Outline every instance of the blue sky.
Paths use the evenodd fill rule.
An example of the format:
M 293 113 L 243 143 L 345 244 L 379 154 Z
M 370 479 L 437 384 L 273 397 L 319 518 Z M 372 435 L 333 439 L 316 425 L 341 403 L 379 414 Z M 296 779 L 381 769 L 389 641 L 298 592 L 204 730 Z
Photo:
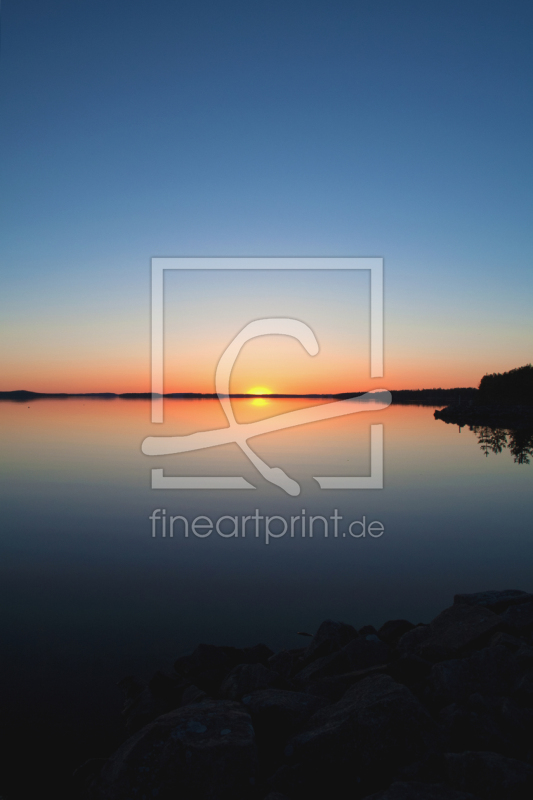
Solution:
M 134 366 L 130 389 L 148 364 L 149 258 L 155 255 L 375 255 L 385 257 L 387 348 L 395 382 L 406 364 L 420 366 L 418 385 L 425 386 L 431 347 L 448 385 L 477 383 L 482 372 L 506 369 L 531 361 L 532 236 L 532 5 L 525 2 L 292 2 L 176 2 L 20 0 L 2 6 L 1 105 L 1 240 L 4 388 L 49 388 L 43 368 L 62 390 L 83 385 L 84 360 L 107 377 L 121 358 Z M 38 370 L 40 386 L 29 385 Z

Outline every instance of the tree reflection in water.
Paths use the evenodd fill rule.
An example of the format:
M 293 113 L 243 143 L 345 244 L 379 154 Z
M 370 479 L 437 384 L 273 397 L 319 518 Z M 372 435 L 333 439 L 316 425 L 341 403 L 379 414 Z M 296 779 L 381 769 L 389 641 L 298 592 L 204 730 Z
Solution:
M 483 426 L 471 426 L 470 428 L 478 437 L 478 441 L 483 452 L 488 457 L 489 453 L 501 453 L 504 449 L 508 448 L 514 459 L 514 462 L 520 464 L 529 464 L 530 460 L 533 456 L 533 430 L 521 428 L 513 430 L 513 429 L 494 428 Z

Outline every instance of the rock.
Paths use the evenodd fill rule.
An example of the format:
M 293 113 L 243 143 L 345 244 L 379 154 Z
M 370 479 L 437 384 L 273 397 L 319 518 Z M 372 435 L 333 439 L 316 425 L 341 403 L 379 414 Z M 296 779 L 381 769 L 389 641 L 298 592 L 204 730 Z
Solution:
M 193 677 L 198 674 L 213 669 L 229 671 L 232 667 L 239 663 L 242 656 L 241 652 L 236 648 L 221 647 L 212 645 L 201 644 L 190 654 L 177 659 L 174 665 L 176 672 L 183 677 Z
M 251 664 L 260 663 L 266 666 L 268 661 L 275 653 L 267 646 L 263 644 L 259 644 L 251 647 L 242 648 L 240 652 L 242 654 L 239 663 L 244 663 Z
M 76 785 L 82 797 L 87 796 L 84 792 L 86 786 L 98 779 L 98 777 L 102 769 L 107 763 L 108 759 L 106 758 L 90 758 L 74 770 L 72 776 L 74 784 Z M 0 794 L 0 800 L 3 800 L 4 796 Z
M 93 787 L 93 796 L 99 800 L 128 800 L 132 797 L 157 797 L 163 799 L 174 797 L 198 797 L 214 800 L 246 800 L 251 796 L 256 775 L 256 746 L 249 714 L 239 704 L 229 701 L 212 701 L 204 704 L 184 707 L 160 717 L 126 741 L 105 765 L 97 782 Z
M 237 664 L 242 663 L 244 656 L 241 650 L 231 647 L 221 647 L 212 645 L 200 644 L 191 654 L 177 659 L 174 665 L 175 672 L 184 679 L 193 683 L 208 694 L 213 695 L 217 694 L 221 683 L 228 672 Z
M 317 795 L 313 792 L 313 787 L 309 787 L 309 776 L 306 772 L 305 768 L 300 764 L 284 764 L 269 778 L 268 784 L 276 793 L 280 794 L 284 797 L 295 798 L 299 800 L 310 800 Z
M 441 661 L 459 656 L 472 647 L 478 646 L 489 639 L 491 634 L 495 633 L 501 624 L 501 618 L 493 612 L 482 606 L 459 603 L 441 612 L 428 626 L 419 626 L 404 634 L 399 642 L 400 655 L 417 655 L 430 661 Z
M 130 677 L 120 682 L 126 693 L 125 715 L 130 733 L 137 731 L 111 759 L 78 771 L 76 780 L 90 784 L 88 796 L 96 800 L 129 800 L 133 797 L 194 798 L 209 800 L 259 800 L 270 790 L 270 800 L 309 800 L 316 797 L 356 800 L 375 792 L 371 800 L 459 800 L 463 799 L 514 800 L 531 796 L 533 763 L 533 595 L 512 590 L 456 596 L 454 604 L 428 623 L 415 626 L 402 619 L 387 621 L 377 633 L 371 625 L 357 631 L 348 624 L 326 620 L 306 647 L 275 653 L 262 644 L 242 649 L 204 645 L 176 661 L 175 674 L 156 673 L 147 687 Z
M 411 656 L 416 655 L 416 648 L 427 640 L 431 633 L 429 625 L 424 624 L 420 624 L 404 634 L 399 640 L 397 644 L 398 652 L 402 655 Z
M 194 685 L 189 685 L 184 691 L 182 695 L 181 701 L 181 705 L 187 705 L 202 702 L 208 698 L 208 696 L 205 692 Z
M 520 678 L 513 693 L 513 699 L 521 705 L 529 708 L 533 708 L 533 672 L 530 671 Z
M 395 782 L 387 789 L 367 797 L 365 800 L 476 800 L 472 794 L 463 792 L 459 792 L 446 786 L 435 784 L 430 784 L 411 781 L 407 782 Z
M 326 620 L 320 626 L 308 647 L 305 654 L 306 661 L 313 660 L 330 654 L 339 650 L 358 635 L 356 629 L 351 625 L 331 620 Z
M 138 696 L 145 689 L 145 685 L 133 676 L 126 676 L 116 683 L 124 692 L 126 700 L 131 700 Z
M 490 750 L 509 755 L 512 751 L 512 745 L 510 741 L 500 729 L 497 720 L 499 713 L 499 704 L 493 705 L 480 695 L 477 695 L 477 702 L 474 695 L 466 703 L 460 704 L 453 703 L 441 710 L 438 720 L 448 739 L 448 747 L 455 752 L 467 750 Z
M 301 727 L 313 714 L 326 705 L 326 701 L 322 699 L 309 694 L 285 690 L 269 688 L 257 691 L 243 697 L 242 702 L 250 713 L 254 723 L 254 727 L 263 727 L 267 726 L 275 728 L 283 736 L 285 731 L 292 732 Z
M 525 800 L 533 797 L 533 767 L 521 761 L 490 752 L 476 752 L 470 751 L 462 753 L 450 753 L 445 755 L 448 781 L 453 788 L 463 791 L 468 791 L 475 795 L 491 800 Z
M 148 687 L 144 687 L 142 691 L 134 697 L 126 700 L 122 713 L 124 720 L 126 735 L 131 735 L 136 731 L 143 727 L 168 709 L 161 708 Z
M 387 673 L 395 680 L 410 687 L 417 685 L 427 677 L 432 667 L 432 663 L 417 656 L 411 655 L 407 655 L 394 660 L 387 666 Z
M 493 635 L 490 641 L 491 646 L 501 645 L 506 647 L 513 652 L 516 652 L 519 648 L 523 646 L 524 642 L 520 639 L 516 637 L 510 635 L 504 632 L 500 631 Z
M 343 648 L 343 652 L 348 656 L 350 670 L 360 670 L 379 665 L 383 665 L 389 660 L 390 652 L 388 645 L 378 639 L 371 639 L 369 636 L 365 637 L 359 637 L 354 639 Z
M 513 742 L 513 756 L 523 760 L 533 761 L 533 743 L 531 735 L 533 728 L 533 709 L 522 707 L 518 705 L 510 698 L 504 698 L 500 713 L 500 723 L 503 731 Z
M 306 684 L 306 693 L 325 699 L 330 703 L 338 701 L 352 685 L 370 676 L 378 674 L 382 674 L 387 671 L 387 665 L 380 665 L 366 669 L 355 671 L 325 678 Z
M 475 692 L 489 696 L 508 694 L 513 688 L 519 674 L 515 655 L 504 646 L 496 646 L 483 649 L 466 658 L 449 660 L 433 665 L 427 681 L 426 695 L 432 705 L 439 706 L 464 700 Z
M 350 662 L 346 653 L 341 650 L 319 658 L 313 661 L 295 675 L 294 680 L 298 686 L 304 686 L 314 681 L 333 675 L 339 674 L 350 670 Z
M 266 688 L 280 680 L 278 674 L 259 663 L 254 664 L 242 664 L 238 665 L 231 670 L 223 682 L 220 688 L 221 695 L 226 698 L 236 700 L 257 690 Z
M 387 621 L 379 630 L 378 633 L 379 638 L 387 644 L 391 645 L 395 645 L 403 635 L 415 627 L 411 622 L 403 619 Z
M 533 628 L 533 600 L 528 600 L 530 601 L 509 607 L 502 615 L 501 619 L 505 628 L 513 633 L 520 634 L 529 631 Z
M 182 679 L 174 675 L 168 675 L 158 670 L 151 679 L 149 683 L 149 688 L 153 696 L 168 706 L 168 710 L 175 708 L 180 704 L 183 692 L 186 687 L 186 685 Z
M 326 704 L 325 700 L 303 693 L 274 689 L 264 689 L 243 697 L 242 702 L 250 713 L 256 736 L 263 772 L 270 774 L 282 763 L 285 744 L 288 738 L 301 731 L 310 717 Z
M 359 635 L 365 637 L 371 635 L 377 636 L 377 631 L 374 626 L 371 625 L 367 625 L 362 627 L 359 631 Z
M 523 642 L 521 646 L 516 652 L 514 656 L 514 660 L 521 675 L 529 671 L 533 670 L 533 648 Z
M 275 672 L 283 678 L 288 679 L 292 674 L 297 661 L 296 655 L 286 650 L 282 650 L 268 658 L 267 667 Z
M 300 686 L 306 686 L 311 683 L 328 677 L 345 673 L 362 670 L 367 668 L 384 664 L 388 659 L 390 650 L 387 645 L 380 641 L 369 641 L 364 637 L 356 637 L 341 649 L 335 651 L 328 655 L 313 660 L 295 675 L 295 681 Z
M 285 753 L 296 763 L 301 764 L 310 786 L 331 796 L 337 796 L 344 782 L 368 792 L 386 784 L 402 766 L 425 756 L 435 748 L 439 739 L 436 726 L 424 708 L 408 689 L 392 680 L 387 674 L 366 678 L 352 686 L 338 703 L 318 711 L 310 720 L 308 730 L 292 739 Z
M 533 598 L 532 595 L 520 590 L 506 590 L 500 591 L 491 590 L 470 594 L 458 594 L 454 596 L 454 604 L 460 604 L 477 605 L 485 607 L 496 613 L 500 613 L 512 605 L 521 603 Z

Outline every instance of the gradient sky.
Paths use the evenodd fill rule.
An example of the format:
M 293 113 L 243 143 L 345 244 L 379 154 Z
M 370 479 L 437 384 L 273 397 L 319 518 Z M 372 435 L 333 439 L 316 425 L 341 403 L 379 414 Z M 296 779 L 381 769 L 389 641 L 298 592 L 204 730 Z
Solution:
M 141 391 L 149 389 L 150 257 L 160 255 L 371 255 L 385 258 L 385 375 L 382 382 L 369 381 L 362 334 L 369 289 L 362 276 L 349 285 L 328 274 L 308 280 L 303 291 L 291 280 L 253 285 L 212 280 L 199 287 L 192 278 L 171 289 L 169 335 L 176 345 L 166 364 L 168 390 L 212 390 L 213 357 L 254 313 L 289 314 L 310 314 L 323 349 L 315 364 L 295 343 L 249 344 L 235 372 L 235 391 L 272 383 L 273 391 L 337 391 L 382 385 L 392 389 L 476 385 L 483 373 L 506 370 L 532 361 L 532 57 L 533 6 L 527 2 L 373 0 L 205 2 L 114 0 L 6 0 L 2 3 L 0 221 L 2 365 L 0 388 L 51 391 Z

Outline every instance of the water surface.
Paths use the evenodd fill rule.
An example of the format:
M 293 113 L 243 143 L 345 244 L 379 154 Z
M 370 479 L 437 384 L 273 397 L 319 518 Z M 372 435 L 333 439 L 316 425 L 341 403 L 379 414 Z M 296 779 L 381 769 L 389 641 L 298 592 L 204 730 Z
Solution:
M 29 731 L 44 733 L 76 761 L 105 749 L 104 730 L 112 741 L 122 697 L 114 684 L 125 674 L 150 675 L 202 641 L 241 646 L 263 641 L 274 649 L 305 644 L 295 631 L 314 630 L 325 617 L 378 626 L 391 617 L 427 621 L 452 601 L 453 593 L 506 588 L 533 590 L 531 509 L 532 465 L 516 463 L 508 449 L 494 455 L 476 432 L 434 420 L 432 407 L 393 406 L 383 411 L 366 412 L 252 438 L 251 446 L 271 466 L 279 466 L 302 485 L 301 495 L 293 498 L 263 479 L 235 443 L 183 455 L 150 458 L 140 453 L 143 438 L 157 434 L 178 435 L 227 425 L 218 400 L 166 401 L 164 425 L 151 425 L 149 402 L 142 400 L 43 399 L 29 403 L 0 403 L 2 459 L 2 532 L 1 543 L 2 686 L 13 748 L 28 746 Z M 341 516 L 336 537 L 317 524 L 312 538 L 288 535 L 265 544 L 264 535 L 226 538 L 214 533 L 207 538 L 185 537 L 178 526 L 173 537 L 152 536 L 150 516 L 156 507 L 187 518 L 254 515 L 290 517 L 301 515 Z M 320 490 L 313 476 L 370 474 L 370 424 L 384 424 L 384 490 Z M 257 489 L 216 491 L 151 490 L 151 467 L 163 468 L 166 475 L 241 475 Z M 238 421 L 249 421 L 309 405 L 305 400 L 234 400 Z M 350 521 L 380 521 L 385 529 L 380 538 L 343 536 Z M 231 520 L 221 530 L 231 531 Z

